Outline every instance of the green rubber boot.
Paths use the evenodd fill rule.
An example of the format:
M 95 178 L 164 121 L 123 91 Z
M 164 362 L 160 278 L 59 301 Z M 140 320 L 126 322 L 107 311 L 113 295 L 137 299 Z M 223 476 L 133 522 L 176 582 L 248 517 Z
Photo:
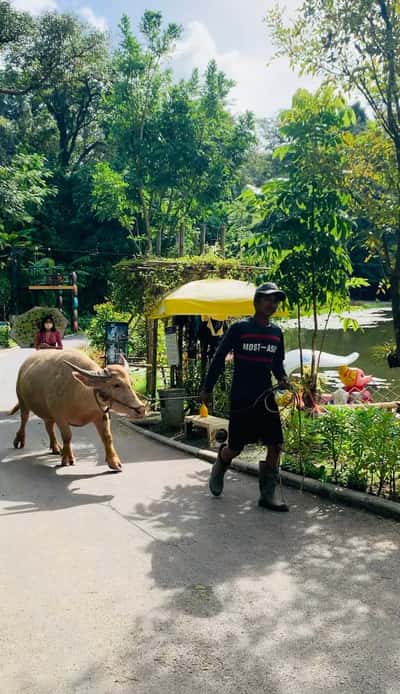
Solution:
M 216 497 L 220 496 L 223 490 L 224 482 L 224 476 L 226 471 L 229 467 L 230 463 L 226 463 L 222 460 L 221 456 L 221 452 L 225 445 L 226 444 L 222 444 L 219 449 L 217 458 L 215 463 L 213 464 L 209 480 L 209 488 L 211 493 Z
M 259 477 L 260 497 L 258 502 L 258 506 L 274 511 L 281 512 L 285 512 L 289 511 L 287 504 L 277 498 L 276 491 L 276 487 L 279 480 L 279 476 L 278 469 L 272 467 L 264 461 L 259 461 Z

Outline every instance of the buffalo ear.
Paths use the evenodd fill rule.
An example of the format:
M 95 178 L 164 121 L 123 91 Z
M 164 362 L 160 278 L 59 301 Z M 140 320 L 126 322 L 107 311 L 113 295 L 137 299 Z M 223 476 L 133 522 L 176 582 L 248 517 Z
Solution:
M 98 381 L 96 381 L 94 377 L 91 377 L 80 373 L 76 371 L 72 371 L 72 376 L 78 381 L 85 386 L 91 388 L 93 388 L 98 385 Z
M 77 371 L 73 370 L 72 374 L 74 378 L 87 387 L 92 388 L 98 388 L 108 382 L 112 379 L 112 374 L 106 373 L 106 369 L 101 373 L 84 373 Z
M 84 385 L 88 386 L 89 385 L 88 381 L 88 377 L 87 377 L 80 373 L 76 371 L 72 371 L 72 376 L 78 381 Z

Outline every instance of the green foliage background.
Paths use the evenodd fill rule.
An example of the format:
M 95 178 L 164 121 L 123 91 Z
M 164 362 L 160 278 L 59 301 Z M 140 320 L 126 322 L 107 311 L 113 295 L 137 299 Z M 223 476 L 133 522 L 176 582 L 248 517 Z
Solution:
M 7 0 L 1 0 L 0 45 L 0 268 L 10 269 L 10 249 L 19 250 L 19 294 L 27 283 L 33 252 L 38 260 L 51 257 L 56 264 L 79 272 L 81 309 L 85 312 L 111 295 L 110 279 L 113 266 L 125 258 L 209 254 L 242 257 L 244 241 L 255 241 L 257 261 L 266 264 L 265 250 L 287 250 L 289 241 L 283 237 L 278 211 L 292 224 L 305 201 L 311 163 L 318 174 L 318 223 L 332 233 L 345 223 L 344 210 L 358 221 L 340 259 L 346 275 L 350 270 L 345 253 L 357 263 L 357 272 L 369 277 L 373 289 L 390 274 L 395 238 L 393 205 L 397 199 L 396 182 L 390 175 L 394 158 L 388 139 L 378 122 L 374 133 L 362 108 L 356 104 L 352 112 L 332 87 L 320 91 L 319 96 L 301 92 L 294 96 L 292 108 L 274 119 L 256 118 L 249 112 L 233 115 L 228 105 L 233 83 L 212 60 L 203 73 L 196 69 L 188 79 L 178 81 L 166 65 L 182 33 L 181 25 L 167 22 L 159 11 L 146 11 L 136 29 L 125 16 L 121 18 L 119 44 L 112 47 L 106 34 L 98 31 L 72 13 L 45 13 L 37 17 L 16 11 Z M 260 225 L 258 187 L 269 197 L 268 222 Z M 309 138 L 318 126 L 325 139 L 325 164 L 318 169 L 316 156 L 321 138 Z M 335 191 L 327 189 L 327 176 L 338 170 L 334 162 L 350 173 L 347 180 L 335 180 Z M 12 312 L 12 297 L 9 290 L 1 292 L 6 313 Z M 281 274 L 289 277 L 288 263 L 280 253 Z M 337 208 L 337 219 L 325 216 L 330 191 L 330 209 Z M 155 289 L 170 288 L 171 283 L 153 281 Z M 383 191 L 385 203 L 378 206 L 376 191 Z M 367 177 L 361 175 L 363 161 L 370 163 Z M 277 32 L 283 42 L 283 29 L 276 15 Z M 187 274 L 173 270 L 177 283 Z M 297 251 L 298 269 L 305 266 Z M 205 225 L 205 238 L 200 244 L 201 228 Z M 183 237 L 182 250 L 177 239 L 178 231 Z M 124 263 L 116 271 L 125 275 Z M 349 140 L 342 140 L 342 126 Z M 304 289 L 303 303 L 310 294 Z
M 263 272 L 258 268 L 256 263 L 244 267 L 240 260 L 220 258 L 214 255 L 209 256 L 185 257 L 170 259 L 147 261 L 141 260 L 121 261 L 114 269 L 112 281 L 112 294 L 113 300 L 118 308 L 149 316 L 164 294 L 171 290 L 191 281 L 206 278 L 226 278 L 239 279 L 251 282 L 258 282 L 263 276 Z

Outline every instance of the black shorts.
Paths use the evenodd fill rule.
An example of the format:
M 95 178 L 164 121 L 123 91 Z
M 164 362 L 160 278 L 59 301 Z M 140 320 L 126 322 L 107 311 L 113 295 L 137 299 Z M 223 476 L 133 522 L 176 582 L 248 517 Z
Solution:
M 260 442 L 266 446 L 283 444 L 283 435 L 280 414 L 273 395 L 268 396 L 267 409 L 263 399 L 254 406 L 249 408 L 248 405 L 238 402 L 232 403 L 231 411 L 229 421 L 228 442 L 229 448 L 240 453 L 246 444 Z

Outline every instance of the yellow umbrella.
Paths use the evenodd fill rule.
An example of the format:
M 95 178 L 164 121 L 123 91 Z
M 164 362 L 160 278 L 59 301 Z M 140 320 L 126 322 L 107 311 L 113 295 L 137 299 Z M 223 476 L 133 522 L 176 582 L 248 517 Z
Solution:
M 34 343 L 35 335 L 39 328 L 41 320 L 48 315 L 52 316 L 56 328 L 63 337 L 68 321 L 58 308 L 46 307 L 35 307 L 16 317 L 12 327 L 11 334 L 12 339 L 21 347 L 31 347 Z
M 253 300 L 256 287 L 252 283 L 231 279 L 204 279 L 190 282 L 169 293 L 161 300 L 152 313 L 151 318 L 156 319 L 179 315 L 198 315 L 209 316 L 219 320 L 223 320 L 232 317 L 251 316 L 254 312 Z M 278 313 L 274 315 L 284 315 Z

